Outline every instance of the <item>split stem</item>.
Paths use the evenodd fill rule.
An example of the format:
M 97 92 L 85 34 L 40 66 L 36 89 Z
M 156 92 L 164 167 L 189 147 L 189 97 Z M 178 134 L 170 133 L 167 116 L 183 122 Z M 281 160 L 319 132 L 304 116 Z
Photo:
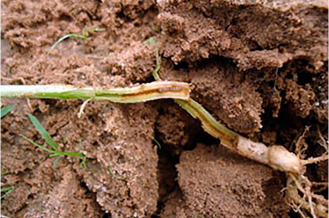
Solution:
M 0 92 L 0 96 L 3 98 L 28 98 L 61 99 L 79 99 L 106 100 L 121 103 L 132 103 L 143 102 L 152 100 L 169 98 L 178 99 L 189 99 L 189 86 L 187 83 L 179 82 L 152 82 L 149 83 L 127 88 L 117 88 L 109 89 L 89 87 L 82 88 L 66 85 L 1 85 Z

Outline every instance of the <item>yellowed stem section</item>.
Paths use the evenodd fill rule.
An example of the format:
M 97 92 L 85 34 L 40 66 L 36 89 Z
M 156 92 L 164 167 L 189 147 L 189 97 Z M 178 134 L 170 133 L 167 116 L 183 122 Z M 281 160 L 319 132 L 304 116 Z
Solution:
M 162 81 L 158 82 L 154 82 L 123 88 L 106 89 L 98 87 L 87 87 L 79 88 L 74 86 L 66 85 L 2 85 L 0 88 L 0 96 L 3 98 L 29 98 L 72 99 L 106 100 L 119 103 L 132 103 L 143 102 L 153 100 L 170 98 L 177 99 L 189 99 L 189 95 L 190 89 L 188 83 L 178 82 L 171 82 Z
M 221 144 L 243 156 L 269 166 L 274 169 L 286 172 L 297 174 L 301 174 L 302 166 L 300 159 L 293 153 L 289 152 L 288 150 L 281 146 L 272 146 L 268 147 L 261 143 L 254 142 L 244 137 L 243 137 L 216 121 L 214 117 L 204 108 L 197 102 L 190 98 L 191 99 L 185 100 L 176 99 L 175 102 L 177 103 L 190 114 L 193 118 L 197 118 L 201 121 L 203 129 L 212 136 L 221 140 Z M 158 74 L 158 70 L 160 69 L 161 59 L 157 53 L 157 66 L 153 73 L 154 78 L 158 81 L 162 80 L 161 79 Z

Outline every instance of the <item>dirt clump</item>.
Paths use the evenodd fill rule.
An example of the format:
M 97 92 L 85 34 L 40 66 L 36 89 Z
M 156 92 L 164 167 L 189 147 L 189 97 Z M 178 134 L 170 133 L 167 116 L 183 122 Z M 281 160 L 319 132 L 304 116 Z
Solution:
M 159 116 L 156 122 L 156 131 L 158 140 L 162 142 L 164 147 L 168 150 L 170 150 L 177 155 L 181 152 L 184 147 L 187 148 L 193 146 L 192 144 L 195 140 L 196 135 L 200 130 L 200 123 L 193 119 L 190 119 L 190 115 L 187 114 L 184 110 L 180 108 L 175 105 L 170 104 L 166 104 L 161 108 Z
M 284 183 L 275 179 L 276 176 L 270 168 L 264 166 L 250 161 L 239 156 L 224 148 L 215 146 L 206 146 L 199 143 L 194 151 L 184 151 L 180 157 L 180 162 L 177 166 L 178 174 L 178 182 L 181 189 L 181 193 L 174 193 L 171 198 L 167 201 L 162 217 L 253 217 L 257 216 L 264 217 L 280 217 L 288 211 L 289 207 L 282 201 L 284 195 L 280 190 L 284 187 Z
M 102 123 L 102 129 L 99 129 L 96 133 L 95 141 L 83 140 L 81 145 L 88 155 L 87 170 L 75 164 L 75 169 L 82 178 L 88 188 L 97 194 L 97 202 L 107 211 L 116 216 L 130 217 L 134 216 L 149 217 L 156 209 L 158 195 L 157 170 L 158 156 L 157 158 L 156 148 L 152 143 L 154 124 L 156 115 L 156 111 L 142 104 L 135 104 L 117 108 L 117 106 L 106 106 L 101 113 L 98 122 Z
M 77 215 L 85 217 L 100 217 L 103 213 L 99 205 L 95 202 L 95 198 L 93 194 L 87 190 L 79 180 L 79 179 L 72 169 L 71 165 L 65 167 L 61 166 L 64 172 L 62 172 L 62 177 L 60 182 L 50 190 L 50 192 L 46 194 L 41 194 L 38 198 L 31 202 L 28 207 L 24 210 L 19 212 L 17 216 L 32 217 L 42 216 L 47 217 L 73 217 Z M 49 162 L 50 167 L 52 167 L 53 163 Z
M 317 70 L 328 60 L 327 49 L 328 42 L 327 23 L 327 5 L 322 1 L 313 1 L 306 4 L 302 1 L 259 1 L 255 2 L 247 0 L 241 1 L 159 1 L 160 11 L 158 17 L 160 25 L 165 33 L 162 37 L 163 43 L 162 50 L 165 56 L 177 63 L 185 60 L 190 63 L 217 55 L 233 59 L 241 71 L 253 68 L 259 69 L 269 67 L 282 67 L 284 63 L 297 58 L 307 59 Z

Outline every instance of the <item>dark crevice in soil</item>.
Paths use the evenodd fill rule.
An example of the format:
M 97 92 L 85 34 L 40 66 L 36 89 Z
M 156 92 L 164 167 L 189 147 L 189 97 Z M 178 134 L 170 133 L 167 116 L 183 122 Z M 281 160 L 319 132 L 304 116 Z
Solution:
M 108 213 L 107 213 L 103 215 L 102 218 L 111 218 L 111 215 Z
M 299 216 L 298 212 L 296 212 L 292 209 L 291 209 L 288 214 L 289 217 L 292 218 L 300 218 L 300 214 Z
M 262 116 L 262 123 L 266 123 L 266 127 L 262 129 L 262 132 L 275 132 L 279 134 L 275 136 L 274 143 L 284 145 L 291 142 L 296 136 L 299 132 L 293 132 L 290 130 L 295 129 L 293 130 L 299 129 L 301 133 L 302 132 L 305 126 L 303 124 L 303 120 L 299 117 L 295 116 L 297 115 L 293 113 L 289 110 L 289 105 L 285 104 L 284 103 L 281 107 L 280 111 L 279 116 L 278 118 L 272 116 L 272 111 L 268 108 L 266 108 L 264 113 Z M 281 132 L 285 134 L 280 136 Z M 287 122 L 287 120 L 289 120 L 292 122 Z M 281 131 L 278 130 L 281 129 Z
M 184 130 L 186 134 L 195 134 L 194 138 L 190 136 L 193 140 L 186 144 L 177 150 L 173 145 L 167 144 L 160 139 L 159 133 L 156 127 L 155 132 L 155 139 L 161 144 L 161 148 L 158 147 L 157 154 L 158 152 L 158 172 L 159 196 L 157 205 L 157 209 L 151 218 L 158 218 L 162 213 L 166 203 L 171 195 L 175 192 L 181 192 L 178 182 L 178 172 L 176 167 L 179 163 L 180 155 L 183 151 L 194 150 L 199 142 L 211 145 L 215 144 L 219 144 L 219 140 L 214 138 L 204 131 L 201 127 L 201 123 L 197 122 L 200 128 L 194 133 L 191 132 L 191 130 Z M 160 115 L 164 113 L 164 109 L 160 107 L 158 110 Z M 186 126 L 188 126 L 186 119 L 185 122 Z M 192 116 L 188 118 L 193 119 Z M 175 107 L 179 107 L 177 104 Z M 167 121 L 170 122 L 170 120 Z
M 158 148 L 158 159 L 159 157 L 158 166 L 158 173 L 157 171 L 158 176 L 159 192 L 159 196 L 157 205 L 157 209 L 153 215 L 152 214 L 152 218 L 156 218 L 160 217 L 160 215 L 166 201 L 166 198 L 174 191 L 177 186 L 178 188 L 177 175 L 177 171 L 175 166 L 179 163 L 179 156 L 169 151 L 164 147 L 161 147 L 161 149 Z
M 69 15 L 63 14 L 59 17 L 59 20 L 64 21 L 71 22 L 72 20 L 72 19 Z
M 159 197 L 156 212 L 152 216 L 152 218 L 159 218 L 162 213 L 169 196 L 176 192 L 181 192 L 178 182 L 178 172 L 176 167 L 179 163 L 180 155 L 182 151 L 191 151 L 195 149 L 198 143 L 200 143 L 211 146 L 216 145 L 220 146 L 220 140 L 213 137 L 200 128 L 196 134 L 194 142 L 189 143 L 180 151 L 178 155 L 170 146 L 165 144 L 160 140 L 158 140 L 161 146 L 161 149 L 158 148 L 158 155 L 159 159 L 158 166 L 158 173 L 159 193 Z M 155 137 L 159 134 L 155 131 Z M 201 126 L 201 122 L 199 125 Z
M 313 74 L 309 72 L 303 72 L 301 73 L 297 73 L 297 84 L 302 85 L 304 85 L 311 82 L 313 77 L 314 77 L 314 74 Z
M 123 9 L 121 11 L 116 14 L 116 16 L 126 22 L 131 22 L 134 20 L 125 15 Z M 121 7 L 123 7 L 122 5 Z
M 182 61 L 180 62 L 179 63 L 174 65 L 174 70 L 179 70 L 183 69 L 187 70 L 188 68 L 189 67 L 187 62 Z M 168 60 L 170 60 L 169 58 Z
M 319 194 L 324 196 L 326 200 L 327 198 L 328 200 L 328 188 L 327 188 L 322 191 L 317 194 Z
M 183 150 L 194 150 L 199 143 L 202 144 L 211 146 L 216 145 L 222 146 L 220 144 L 220 140 L 210 135 L 202 129 L 202 130 L 197 133 L 196 139 L 198 139 L 198 141 L 194 142 L 192 146 L 188 147 L 187 147 Z

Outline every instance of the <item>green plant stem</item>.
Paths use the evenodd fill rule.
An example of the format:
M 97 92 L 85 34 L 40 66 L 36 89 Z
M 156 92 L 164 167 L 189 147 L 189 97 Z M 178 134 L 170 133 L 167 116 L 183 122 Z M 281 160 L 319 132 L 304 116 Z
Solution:
M 221 139 L 221 143 L 227 146 L 227 147 L 231 147 L 236 146 L 238 134 L 231 130 L 227 128 L 215 120 L 215 119 L 209 112 L 193 99 L 190 98 L 186 100 L 175 99 L 176 104 L 177 103 L 184 109 L 194 118 L 196 118 L 200 120 L 205 131 L 214 137 Z M 158 73 L 160 69 L 162 63 L 161 58 L 158 53 L 158 51 L 156 48 L 156 67 L 153 71 L 153 76 L 156 81 L 162 81 Z
M 89 87 L 83 88 L 79 88 L 67 85 L 1 85 L 0 94 L 2 98 L 39 98 L 62 99 L 79 99 L 106 100 L 121 103 L 132 103 L 143 102 L 152 100 L 169 98 L 180 99 L 189 99 L 189 86 L 187 83 L 177 82 L 154 82 L 127 88 L 117 88 L 109 89 Z
M 238 134 L 216 121 L 214 117 L 204 108 L 194 100 L 190 98 L 186 100 L 175 99 L 176 104 L 177 103 L 190 114 L 193 118 L 197 118 L 201 121 L 203 129 L 212 136 L 221 140 L 221 144 L 243 156 L 259 162 L 270 166 L 275 169 L 296 174 L 300 174 L 302 169 L 302 165 L 300 159 L 294 154 L 290 152 L 281 146 L 274 146 L 268 147 L 261 143 L 254 142 Z M 160 68 L 161 62 L 161 58 L 158 54 L 158 52 L 156 49 L 156 59 L 157 66 L 153 72 L 153 76 L 155 80 L 160 81 L 161 79 L 158 74 Z
M 194 118 L 196 118 L 200 120 L 205 131 L 207 132 L 214 137 L 217 138 L 221 139 L 221 143 L 228 146 L 229 147 L 233 146 L 236 142 L 237 138 L 239 135 L 231 130 L 227 128 L 215 120 L 215 119 L 209 112 L 193 99 L 183 100 L 176 99 L 175 102 L 177 103 L 184 109 Z

